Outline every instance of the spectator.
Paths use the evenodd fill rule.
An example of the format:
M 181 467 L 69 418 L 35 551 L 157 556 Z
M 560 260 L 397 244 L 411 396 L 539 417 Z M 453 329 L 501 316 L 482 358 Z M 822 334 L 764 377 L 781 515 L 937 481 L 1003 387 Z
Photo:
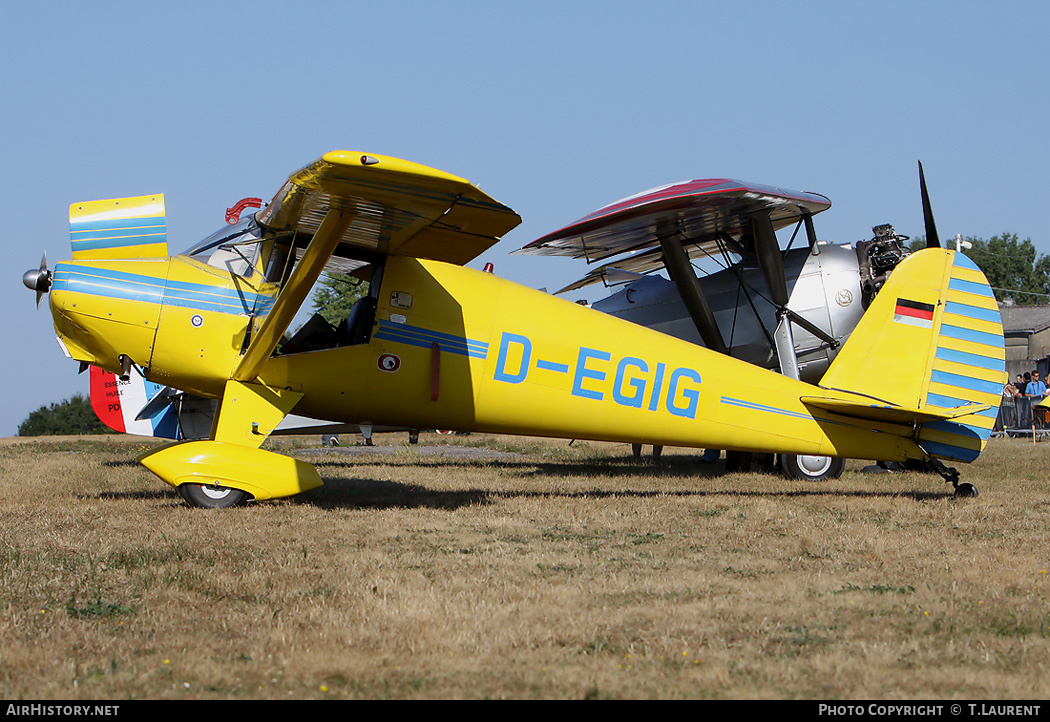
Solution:
M 1040 380 L 1040 375 L 1037 371 L 1032 373 L 1032 379 L 1026 387 L 1025 394 L 1027 396 L 1036 399 L 1038 399 L 1032 403 L 1037 403 L 1046 393 L 1047 389 L 1045 383 Z
M 1037 371 L 1032 373 L 1032 381 L 1027 385 L 1025 394 L 1031 405 L 1033 421 L 1033 425 L 1044 429 L 1046 420 L 1046 411 L 1041 407 L 1036 407 L 1046 394 L 1047 390 L 1045 383 L 1040 380 L 1040 375 Z
M 1018 374 L 1014 383 L 1014 385 L 1017 391 L 1017 396 L 1022 396 L 1025 390 L 1026 384 L 1021 374 Z
M 1014 428 L 1017 422 L 1015 401 L 1020 394 L 1015 384 L 1007 382 L 1004 386 L 1002 393 L 999 416 L 996 423 L 997 430 L 1002 430 Z
M 1033 400 L 1027 396 L 1027 389 L 1028 385 L 1031 381 L 1031 373 L 1026 372 L 1023 379 L 1019 376 L 1020 382 L 1019 389 L 1021 393 L 1015 400 L 1017 423 L 1018 427 L 1026 429 L 1030 428 L 1033 424 L 1033 414 L 1032 412 Z
M 653 448 L 652 458 L 654 462 L 659 461 L 662 453 L 663 445 L 654 445 Z M 632 444 L 632 452 L 635 459 L 641 460 L 642 444 L 638 443 L 636 444 Z

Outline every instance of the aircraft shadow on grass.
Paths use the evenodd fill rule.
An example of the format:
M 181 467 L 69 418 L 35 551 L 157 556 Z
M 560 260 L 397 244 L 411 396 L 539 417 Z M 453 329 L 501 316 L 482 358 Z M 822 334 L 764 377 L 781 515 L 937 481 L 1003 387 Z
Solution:
M 536 462 L 525 459 L 412 459 L 410 466 L 429 469 L 490 467 L 519 479 L 552 477 L 564 478 L 629 480 L 641 476 L 674 479 L 675 487 L 662 489 L 603 489 L 538 491 L 477 489 L 439 490 L 422 485 L 365 477 L 356 474 L 370 467 L 390 466 L 389 460 L 357 456 L 352 459 L 327 459 L 313 464 L 323 472 L 324 486 L 297 497 L 293 502 L 325 508 L 419 508 L 454 509 L 514 498 L 550 498 L 595 500 L 618 497 L 647 498 L 670 496 L 686 499 L 724 496 L 740 498 L 850 497 L 879 498 L 894 497 L 923 501 L 944 499 L 953 496 L 952 492 L 848 490 L 839 485 L 812 482 L 810 488 L 761 491 L 723 486 L 709 489 L 683 488 L 682 476 L 688 476 L 697 484 L 716 479 L 731 480 L 734 474 L 726 471 L 725 462 L 701 463 L 695 454 L 663 454 L 659 461 L 639 460 L 632 457 L 608 458 L 598 461 Z M 112 500 L 166 500 L 179 498 L 174 490 L 102 492 L 92 498 Z M 138 466 L 133 460 L 103 461 L 103 466 L 111 468 Z M 774 470 L 756 470 L 748 473 L 775 476 Z
M 438 490 L 420 485 L 368 478 L 324 475 L 325 486 L 289 500 L 293 503 L 324 507 L 389 508 L 430 508 L 451 510 L 482 504 L 486 505 L 502 500 L 522 498 L 573 499 L 585 502 L 610 498 L 644 498 L 674 497 L 682 499 L 700 499 L 721 497 L 744 498 L 783 498 L 826 497 L 849 498 L 898 498 L 927 501 L 951 498 L 953 494 L 948 490 L 940 492 L 918 491 L 897 492 L 882 490 L 847 490 L 840 488 L 820 488 L 761 491 L 737 489 L 724 486 L 714 489 L 682 488 L 680 479 L 673 489 L 634 489 L 624 488 L 613 490 L 598 489 L 576 490 L 494 490 L 471 488 L 451 490 Z

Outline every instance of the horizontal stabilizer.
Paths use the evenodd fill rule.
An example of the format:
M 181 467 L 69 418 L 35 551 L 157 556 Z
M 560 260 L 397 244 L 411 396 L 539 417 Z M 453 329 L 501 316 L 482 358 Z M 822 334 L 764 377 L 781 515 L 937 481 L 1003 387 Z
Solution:
M 843 415 L 875 422 L 903 424 L 921 424 L 937 421 L 943 421 L 984 411 L 991 407 L 987 404 L 972 404 L 954 409 L 910 408 L 884 403 L 863 402 L 837 398 L 815 397 L 802 397 L 800 400 L 809 407 L 818 408 Z

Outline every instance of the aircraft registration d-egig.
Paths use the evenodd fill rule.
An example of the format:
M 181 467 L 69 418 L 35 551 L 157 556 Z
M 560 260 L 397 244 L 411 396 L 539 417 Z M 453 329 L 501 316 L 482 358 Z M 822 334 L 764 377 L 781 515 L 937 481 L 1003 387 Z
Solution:
M 816 385 L 465 266 L 521 222 L 518 215 L 461 177 L 394 157 L 334 150 L 292 174 L 270 203 L 179 255 L 168 256 L 163 195 L 73 203 L 70 208 L 72 260 L 28 271 L 23 282 L 48 299 L 59 343 L 69 357 L 126 379 L 137 373 L 152 385 L 151 413 L 160 413 L 171 389 L 216 402 L 208 437 L 177 441 L 143 454 L 138 460 L 195 506 L 218 507 L 297 494 L 323 485 L 313 465 L 259 448 L 289 414 L 343 424 L 412 429 L 436 428 L 783 454 L 933 463 L 961 495 L 977 493 L 941 460 L 970 462 L 981 454 L 995 419 L 1005 372 L 1003 334 L 994 297 L 982 272 L 963 254 L 938 246 L 910 254 L 896 266 Z M 722 180 L 713 194 L 697 196 L 701 208 L 663 249 L 672 258 L 690 242 L 748 227 L 763 235 L 780 215 L 807 215 L 820 196 Z M 369 290 L 337 327 L 312 320 L 288 340 L 281 337 L 324 270 L 352 273 L 369 283 Z

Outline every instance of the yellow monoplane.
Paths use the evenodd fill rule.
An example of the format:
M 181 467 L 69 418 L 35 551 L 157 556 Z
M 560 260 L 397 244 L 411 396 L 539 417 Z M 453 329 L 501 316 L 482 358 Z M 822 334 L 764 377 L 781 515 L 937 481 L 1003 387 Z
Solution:
M 392 157 L 335 150 L 294 173 L 263 210 L 218 232 L 183 255 L 168 256 L 163 195 L 74 203 L 70 209 L 73 260 L 28 271 L 23 281 L 39 295 L 47 292 L 59 342 L 72 358 L 125 377 L 137 372 L 160 389 L 177 389 L 218 403 L 208 439 L 176 441 L 138 459 L 193 505 L 212 507 L 293 495 L 323 484 L 312 465 L 259 448 L 288 413 L 331 422 L 406 428 L 438 428 L 800 455 L 932 462 L 964 496 L 977 493 L 939 460 L 972 461 L 982 452 L 995 419 L 1004 373 L 1004 342 L 995 301 L 983 273 L 961 253 L 934 247 L 911 254 L 898 265 L 822 378 L 814 385 L 464 266 L 521 222 L 517 214 L 460 177 Z M 314 319 L 289 340 L 283 335 L 320 274 L 326 269 L 353 273 L 371 286 L 338 327 Z M 757 186 L 758 215 L 799 202 L 805 195 Z M 697 232 L 727 233 L 715 218 Z

